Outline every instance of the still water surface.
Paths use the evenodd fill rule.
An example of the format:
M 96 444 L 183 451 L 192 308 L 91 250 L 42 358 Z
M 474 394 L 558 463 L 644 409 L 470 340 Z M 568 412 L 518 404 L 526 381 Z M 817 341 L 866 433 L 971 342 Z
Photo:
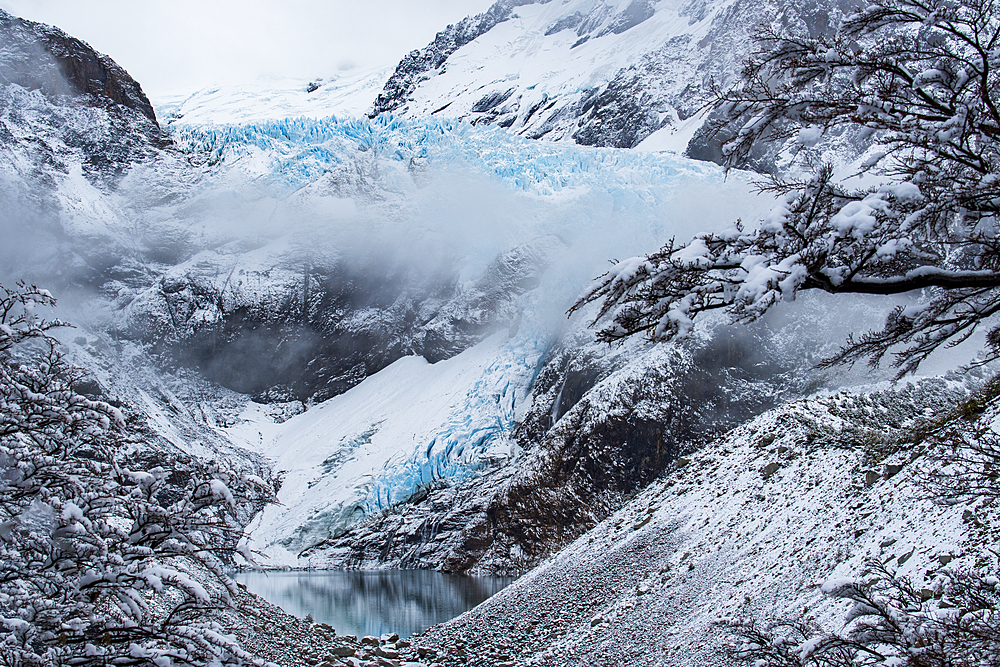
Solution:
M 396 631 L 402 638 L 455 617 L 480 603 L 513 581 L 511 577 L 477 577 L 450 575 L 424 570 L 398 571 L 327 571 L 243 572 L 236 575 L 237 581 L 246 584 L 249 590 L 284 609 L 288 613 L 301 617 L 311 614 L 315 621 L 329 623 L 339 635 L 374 636 Z

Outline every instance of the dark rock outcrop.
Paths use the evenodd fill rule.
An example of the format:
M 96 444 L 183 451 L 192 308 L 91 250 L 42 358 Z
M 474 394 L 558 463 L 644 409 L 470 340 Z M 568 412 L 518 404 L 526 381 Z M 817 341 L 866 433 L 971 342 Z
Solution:
M 643 81 L 639 76 L 628 77 L 619 75 L 605 88 L 585 101 L 580 107 L 580 128 L 573 136 L 577 143 L 590 146 L 632 148 L 662 126 L 653 97 L 644 90 Z
M 53 100 L 65 96 L 84 96 L 93 104 L 109 109 L 122 107 L 136 111 L 156 125 L 156 118 L 152 106 L 138 83 L 108 56 L 98 53 L 86 43 L 68 35 L 58 28 L 18 18 L 0 9 L 0 41 L 3 45 L 0 55 L 0 85 L 16 84 L 30 90 L 38 90 Z
M 615 16 L 601 34 L 620 34 L 638 25 L 652 17 L 655 12 L 654 6 L 652 0 L 634 0 L 624 10 Z

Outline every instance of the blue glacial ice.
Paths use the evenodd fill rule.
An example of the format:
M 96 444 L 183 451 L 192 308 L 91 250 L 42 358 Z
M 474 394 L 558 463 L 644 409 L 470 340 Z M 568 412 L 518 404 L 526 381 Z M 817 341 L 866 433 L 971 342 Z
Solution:
M 527 400 L 543 360 L 552 343 L 551 338 L 534 327 L 524 325 L 488 366 L 472 388 L 433 437 L 415 448 L 410 457 L 401 463 L 389 462 L 379 475 L 367 485 L 361 505 L 368 515 L 377 514 L 411 497 L 422 487 L 435 480 L 442 479 L 457 484 L 475 475 L 477 471 L 497 458 L 505 458 L 510 446 L 509 436 L 515 423 L 518 408 Z
M 291 189 L 302 187 L 361 152 L 371 151 L 379 159 L 405 162 L 417 157 L 438 165 L 462 165 L 491 174 L 512 188 L 538 195 L 550 195 L 569 189 L 595 186 L 616 194 L 625 204 L 633 195 L 646 196 L 649 186 L 665 184 L 684 176 L 724 180 L 723 172 L 712 164 L 695 162 L 670 154 L 593 148 L 542 142 L 516 137 L 499 128 L 476 128 L 460 121 L 398 118 L 386 114 L 373 119 L 361 118 L 289 119 L 242 125 L 214 125 L 187 127 L 174 130 L 175 145 L 183 152 L 214 162 L 234 162 L 249 156 L 266 154 L 272 180 Z

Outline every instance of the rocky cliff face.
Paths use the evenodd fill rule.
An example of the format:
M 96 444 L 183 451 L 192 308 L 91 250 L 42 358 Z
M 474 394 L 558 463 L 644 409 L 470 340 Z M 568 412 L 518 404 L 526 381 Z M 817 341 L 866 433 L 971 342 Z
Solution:
M 289 253 L 283 246 L 254 252 L 255 258 L 220 256 L 178 266 L 133 299 L 118 335 L 142 341 L 166 362 L 198 369 L 206 377 L 230 389 L 252 395 L 264 402 L 293 400 L 319 402 L 342 393 L 406 355 L 420 355 L 432 363 L 452 357 L 502 329 L 515 327 L 519 316 L 517 299 L 537 286 L 554 253 L 564 247 L 557 237 L 544 237 L 520 245 L 497 257 L 476 280 L 461 285 L 456 274 L 442 267 L 421 270 L 389 248 L 369 248 L 365 254 L 337 258 L 307 249 Z
M 156 126 L 156 117 L 152 106 L 138 83 L 123 69 L 107 56 L 97 52 L 84 42 L 68 35 L 58 28 L 17 18 L 0 9 L 0 40 L 4 44 L 0 56 L 0 85 L 15 84 L 28 90 L 38 90 L 51 100 L 57 101 L 66 96 L 82 96 L 85 102 L 118 114 L 124 109 L 135 111 Z
M 412 94 L 421 81 L 427 79 L 439 70 L 453 53 L 511 17 L 515 7 L 530 3 L 534 0 L 500 0 L 484 13 L 466 18 L 438 33 L 432 43 L 422 49 L 410 52 L 398 65 L 374 103 L 371 117 L 388 112 L 403 112 L 408 96 Z
M 0 248 L 0 279 L 43 281 L 55 290 L 103 283 L 127 252 L 130 241 L 107 232 L 109 223 L 119 217 L 120 210 L 108 199 L 135 165 L 160 156 L 168 142 L 157 123 L 152 107 L 138 84 L 112 60 L 53 27 L 22 20 L 0 11 L 0 209 L 4 210 L 0 225 L 5 241 Z

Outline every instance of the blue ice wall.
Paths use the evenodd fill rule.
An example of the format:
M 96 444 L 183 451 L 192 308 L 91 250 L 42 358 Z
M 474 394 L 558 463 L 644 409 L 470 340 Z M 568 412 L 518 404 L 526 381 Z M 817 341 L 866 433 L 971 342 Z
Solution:
M 376 514 L 412 497 L 419 488 L 437 479 L 446 479 L 452 483 L 461 483 L 491 461 L 490 451 L 502 450 L 505 455 L 509 447 L 509 435 L 515 423 L 516 410 L 529 396 L 537 374 L 552 341 L 533 327 L 522 326 L 517 336 L 511 339 L 498 357 L 492 362 L 435 436 L 428 442 L 420 444 L 404 462 L 389 462 L 378 477 L 369 484 L 362 504 L 367 514 Z
M 588 185 L 629 196 L 643 196 L 645 186 L 672 181 L 683 175 L 722 179 L 722 170 L 708 163 L 699 163 L 669 154 L 593 148 L 523 139 L 498 128 L 478 128 L 458 121 L 395 118 L 388 114 L 373 119 L 361 118 L 289 119 L 242 125 L 216 125 L 175 128 L 174 143 L 182 152 L 215 162 L 228 162 L 262 151 L 270 161 L 274 179 L 294 188 L 315 180 L 326 171 L 362 151 L 373 151 L 377 158 L 401 161 L 422 157 L 438 167 L 456 163 L 496 176 L 510 187 L 543 195 Z

